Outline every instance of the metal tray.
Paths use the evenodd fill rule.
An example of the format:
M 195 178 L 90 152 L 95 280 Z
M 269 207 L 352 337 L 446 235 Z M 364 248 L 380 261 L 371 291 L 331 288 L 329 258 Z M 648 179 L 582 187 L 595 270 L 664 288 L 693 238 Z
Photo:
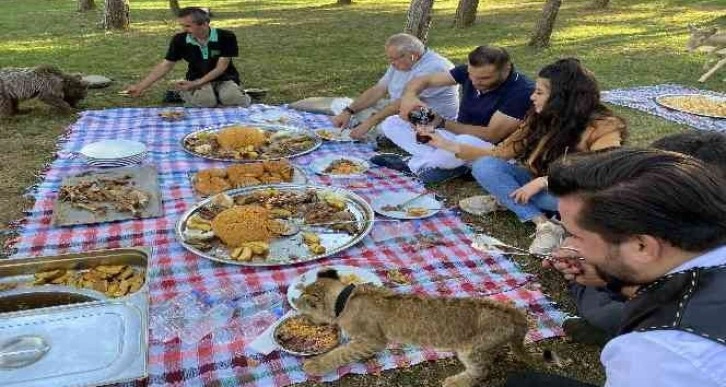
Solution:
M 270 252 L 265 260 L 254 260 L 247 262 L 238 261 L 229 258 L 227 247 L 216 246 L 207 251 L 199 250 L 193 245 L 186 242 L 183 237 L 186 226 L 187 219 L 194 215 L 203 207 L 210 203 L 213 198 L 209 198 L 201 201 L 181 216 L 176 223 L 175 232 L 176 238 L 182 246 L 191 252 L 202 257 L 218 262 L 246 266 L 265 267 L 291 265 L 316 260 L 333 255 L 355 245 L 360 241 L 371 231 L 375 214 L 369 203 L 353 192 L 342 188 L 291 184 L 279 184 L 243 188 L 226 191 L 227 195 L 234 197 L 272 188 L 284 191 L 304 191 L 310 189 L 318 191 L 334 193 L 343 196 L 346 200 L 348 209 L 360 223 L 359 224 L 361 231 L 356 235 L 350 235 L 344 232 L 328 232 L 319 234 L 322 245 L 326 247 L 326 253 L 316 255 L 309 252 L 302 240 L 302 233 L 289 237 L 283 237 L 273 240 L 270 244 Z
M 699 116 L 721 119 L 726 119 L 726 116 L 720 115 L 714 115 L 696 112 L 688 110 L 675 106 L 663 101 L 663 99 L 667 98 L 678 97 L 704 97 L 721 103 L 726 104 L 726 97 L 715 96 L 711 95 L 697 94 L 666 94 L 664 95 L 660 95 L 654 98 L 654 101 L 659 105 L 668 109 L 686 113 Z
M 303 169 L 295 165 L 292 165 L 293 171 L 292 181 L 286 184 L 294 184 L 303 185 L 308 183 L 309 179 L 307 175 L 303 170 Z M 194 186 L 196 182 L 196 177 L 198 172 L 189 172 L 188 176 L 195 193 L 198 198 L 206 198 L 207 196 L 201 194 L 194 189 Z M 254 186 L 247 186 L 250 187 L 256 187 Z
M 61 186 L 76 184 L 83 181 L 93 180 L 99 178 L 116 178 L 131 174 L 134 183 L 137 188 L 144 191 L 150 195 L 149 203 L 138 218 L 129 212 L 120 212 L 110 209 L 103 214 L 95 214 L 91 211 L 75 208 L 68 202 L 57 200 L 54 205 L 53 222 L 54 226 L 67 226 L 102 223 L 122 220 L 152 218 L 162 216 L 163 211 L 157 171 L 150 166 L 116 168 L 105 171 L 90 171 L 64 178 Z
M 0 373 L 7 386 L 103 385 L 140 379 L 147 376 L 149 292 L 146 276 L 143 286 L 135 292 L 119 298 L 107 298 L 104 294 L 87 289 L 50 285 L 22 285 L 14 289 L 0 292 L 0 300 L 20 300 L 28 303 L 28 307 L 0 314 L 0 353 Z M 24 284 L 31 283 L 36 272 L 58 269 L 77 270 L 89 269 L 101 265 L 131 265 L 147 274 L 151 251 L 146 248 L 125 248 L 66 255 L 0 261 L 0 284 L 19 283 Z
M 243 163 L 248 163 L 257 162 L 261 160 L 272 160 L 287 159 L 300 156 L 311 152 L 318 148 L 322 143 L 322 139 L 313 132 L 298 127 L 279 125 L 250 122 L 233 122 L 229 123 L 208 127 L 189 133 L 181 139 L 180 144 L 184 151 L 192 155 L 210 160 Z M 266 131 L 287 131 L 296 132 L 309 135 L 314 141 L 314 145 L 309 149 L 297 153 L 282 157 L 270 158 L 250 159 L 246 160 L 244 159 L 224 158 L 200 154 L 189 149 L 185 145 L 186 140 L 191 137 L 203 132 L 217 132 L 225 128 L 236 125 L 240 125 L 262 129 Z
M 287 348 L 279 341 L 277 337 L 277 333 L 281 326 L 288 321 L 295 318 L 299 318 L 303 315 L 299 314 L 293 314 L 283 318 L 277 322 L 273 329 L 271 334 L 272 340 L 279 349 L 284 352 L 297 356 L 304 357 L 320 355 L 329 352 L 339 346 L 340 346 L 343 341 L 343 335 L 341 329 L 335 325 L 336 329 L 337 327 L 338 343 L 336 346 L 320 351 L 314 351 L 304 352 L 296 351 Z

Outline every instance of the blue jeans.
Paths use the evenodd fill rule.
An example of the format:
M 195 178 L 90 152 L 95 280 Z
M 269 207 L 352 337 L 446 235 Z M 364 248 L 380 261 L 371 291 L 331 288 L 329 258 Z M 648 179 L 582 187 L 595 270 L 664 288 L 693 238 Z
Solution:
M 527 204 L 517 204 L 509 195 L 532 180 L 533 176 L 528 170 L 521 166 L 496 157 L 484 157 L 474 162 L 472 166 L 472 174 L 480 185 L 498 200 L 498 202 L 516 214 L 521 221 L 528 221 L 540 215 L 544 215 L 542 211 L 557 211 L 557 199 L 545 190 L 541 191 L 532 197 Z

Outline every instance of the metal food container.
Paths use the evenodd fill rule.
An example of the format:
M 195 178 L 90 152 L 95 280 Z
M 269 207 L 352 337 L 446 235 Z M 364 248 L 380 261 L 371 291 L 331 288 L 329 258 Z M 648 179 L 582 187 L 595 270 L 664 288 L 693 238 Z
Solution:
M 0 386 L 94 386 L 142 379 L 148 375 L 147 365 L 149 300 L 147 276 L 151 254 L 149 248 L 126 248 L 122 249 L 100 250 L 77 254 L 0 261 L 0 290 L 0 303 Z M 113 266 L 124 265 L 143 272 L 143 285 L 134 292 L 120 297 L 111 297 L 99 291 L 71 286 L 51 285 L 34 285 L 35 273 L 63 269 L 83 272 L 100 266 Z

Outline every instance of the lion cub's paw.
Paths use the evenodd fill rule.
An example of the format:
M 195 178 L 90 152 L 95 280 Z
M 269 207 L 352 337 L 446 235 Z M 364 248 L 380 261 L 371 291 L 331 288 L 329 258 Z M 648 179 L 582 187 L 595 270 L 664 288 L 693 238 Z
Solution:
M 324 363 L 317 358 L 313 358 L 305 361 L 303 365 L 303 370 L 310 375 L 321 376 L 333 371 L 333 369 L 326 367 Z
M 479 385 L 478 380 L 466 373 L 461 373 L 447 378 L 442 382 L 442 387 L 471 387 Z

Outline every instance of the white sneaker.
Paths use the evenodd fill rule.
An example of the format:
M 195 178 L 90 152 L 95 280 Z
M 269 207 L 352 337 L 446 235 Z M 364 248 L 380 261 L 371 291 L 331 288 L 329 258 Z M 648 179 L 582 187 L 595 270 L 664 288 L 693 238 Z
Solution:
M 491 195 L 481 195 L 479 196 L 475 196 L 463 199 L 459 201 L 459 207 L 461 210 L 473 215 L 479 216 L 488 214 L 492 212 L 506 210 L 506 208 L 500 205 L 496 199 Z
M 562 239 L 564 234 L 564 228 L 550 221 L 547 221 L 537 226 L 534 240 L 533 241 L 529 248 L 529 252 L 533 254 L 541 254 L 545 255 L 549 254 L 560 245 Z

